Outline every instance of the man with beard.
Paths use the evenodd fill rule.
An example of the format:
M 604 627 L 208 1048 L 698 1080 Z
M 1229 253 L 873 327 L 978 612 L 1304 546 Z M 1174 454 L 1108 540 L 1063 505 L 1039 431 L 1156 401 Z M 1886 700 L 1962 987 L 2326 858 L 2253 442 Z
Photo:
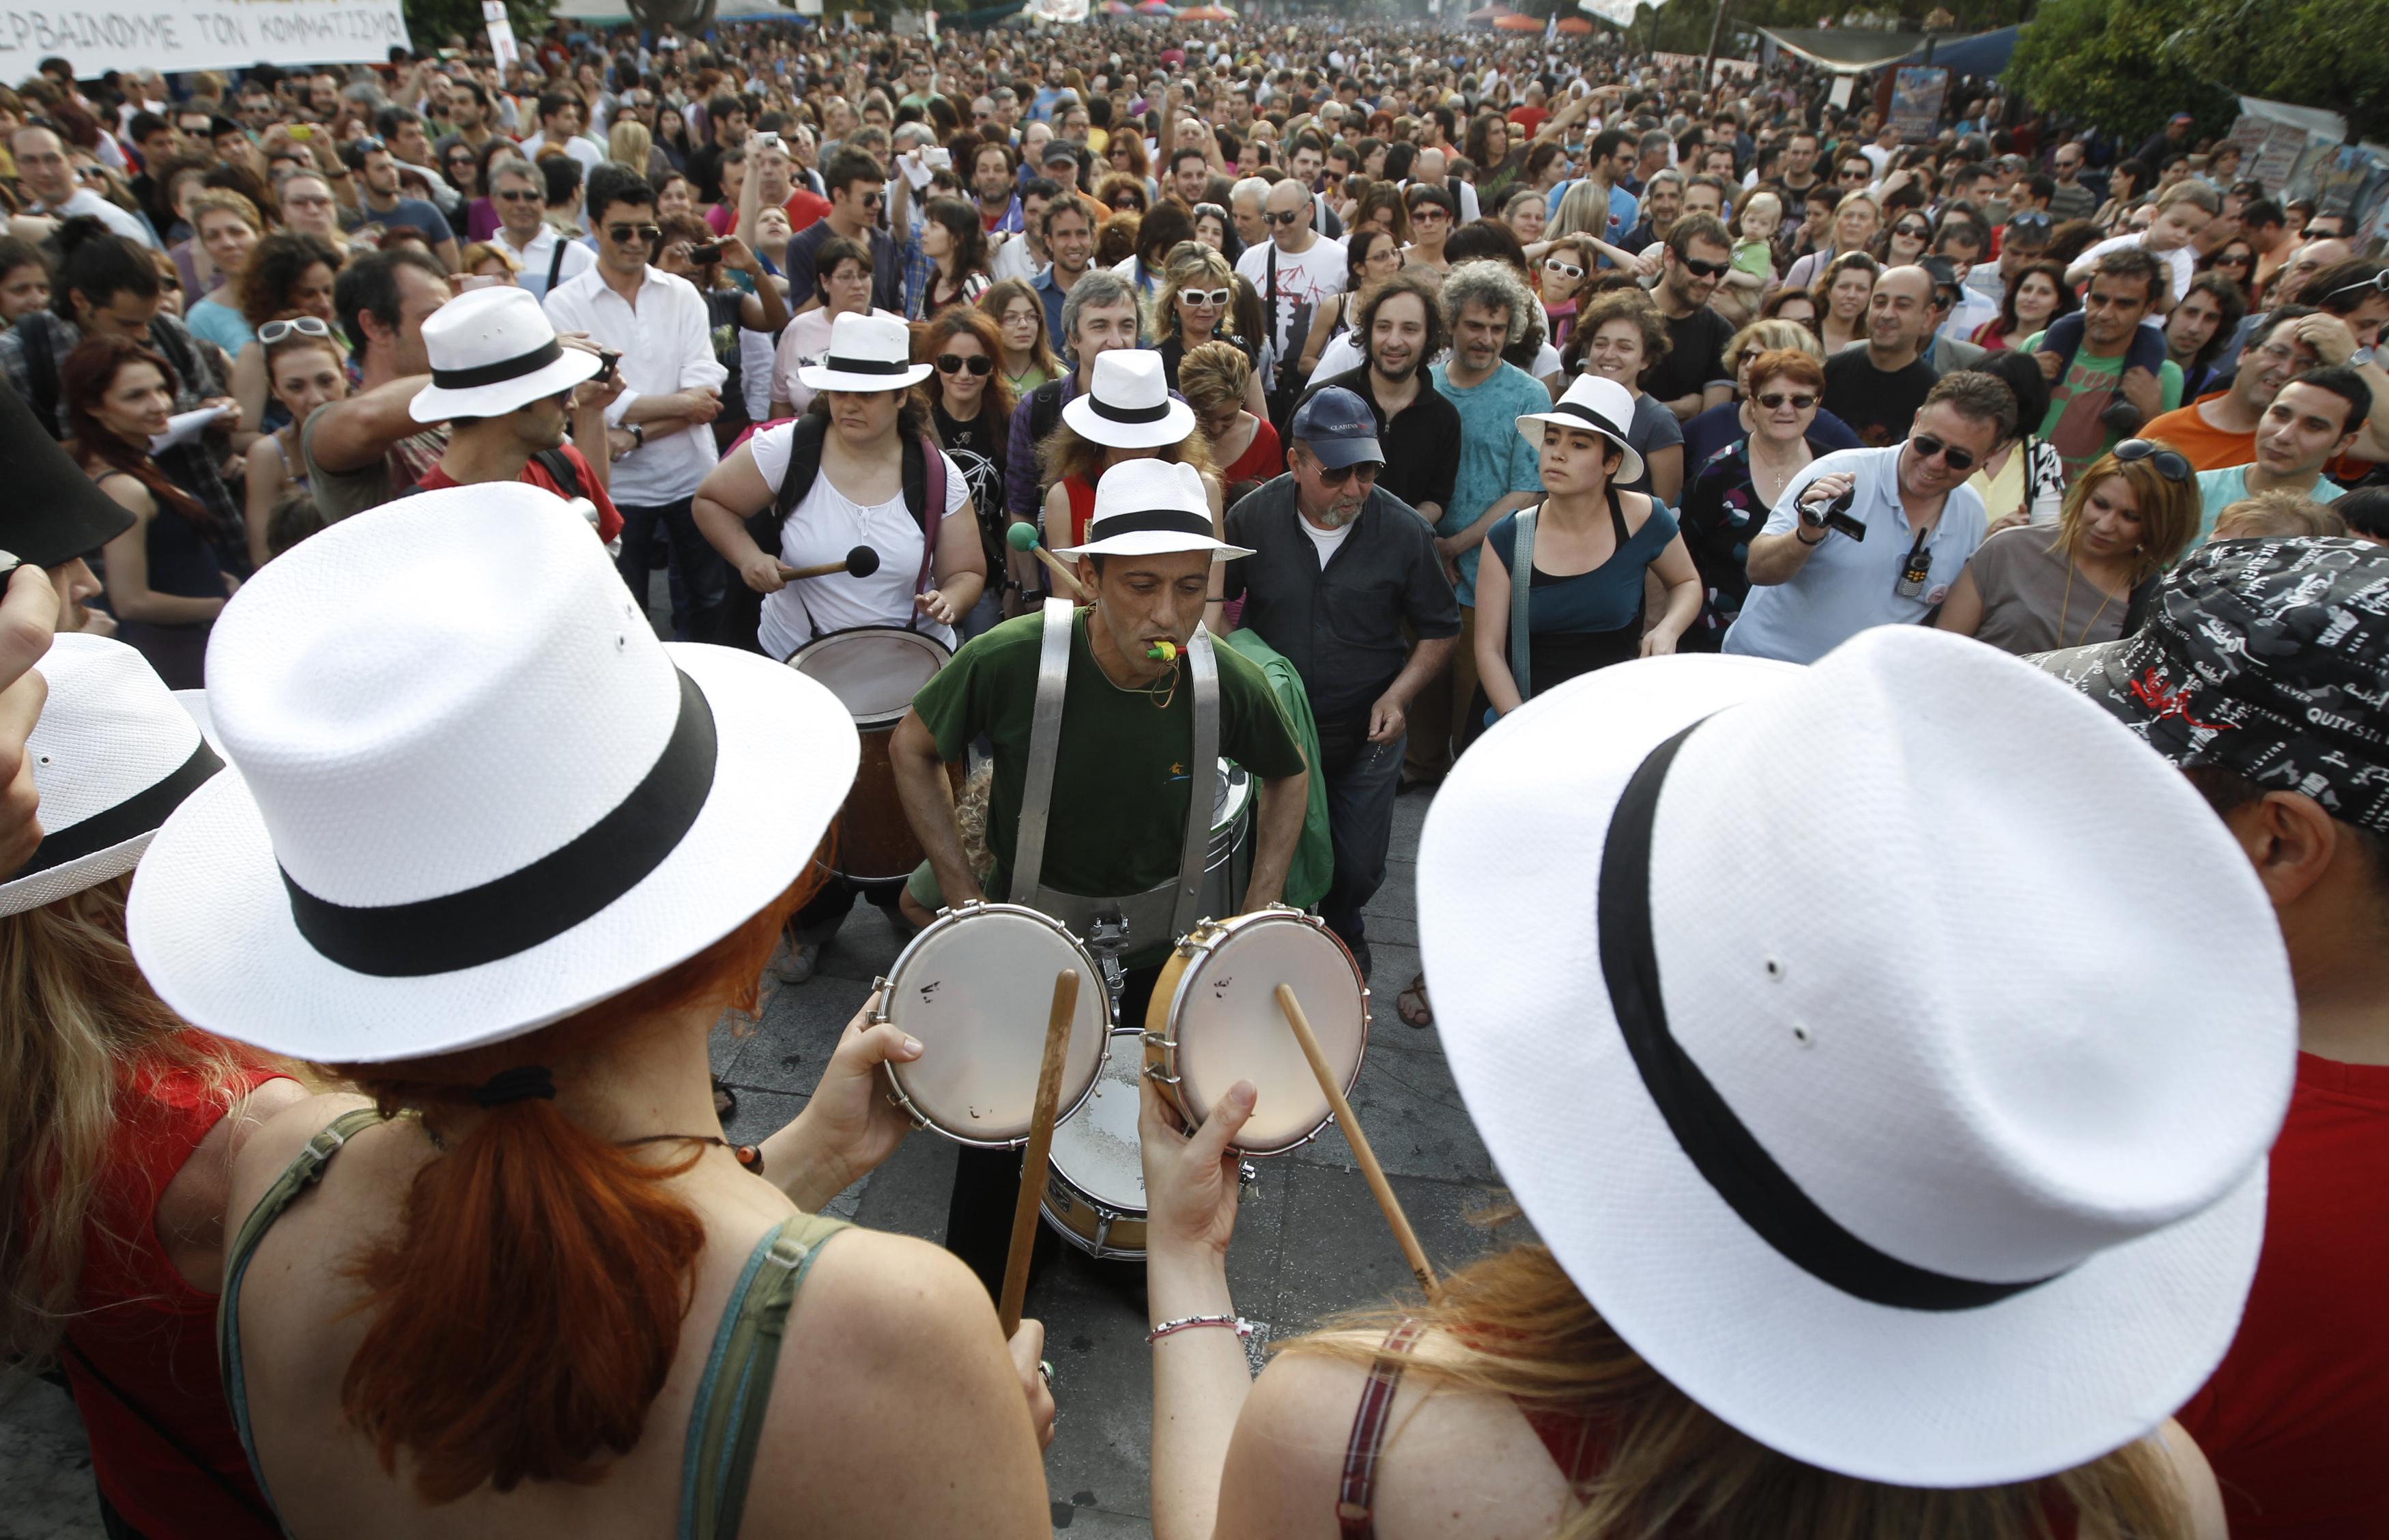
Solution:
M 1838 352 L 1826 361 L 1823 407 L 1848 425 L 1867 445 L 1879 447 L 1904 440 L 1919 409 L 1939 375 L 1923 355 L 1932 338 L 1935 284 L 1923 267 L 1909 265 L 1884 271 L 1877 277 L 1870 299 L 1868 340 Z
M 1460 631 L 1459 608 L 1425 520 L 1377 483 L 1386 463 L 1374 411 L 1356 392 L 1332 386 L 1314 392 L 1294 414 L 1287 471 L 1247 495 L 1227 513 L 1228 541 L 1254 554 L 1224 568 L 1223 597 L 1246 601 L 1241 622 L 1293 664 L 1306 687 L 1317 725 L 1335 875 L 1320 911 L 1367 974 L 1370 959 L 1361 910 L 1384 879 L 1410 702 L 1444 668 Z
M 1432 274 L 1412 267 L 1393 274 L 1365 296 L 1355 319 L 1368 361 L 1362 366 L 1319 381 L 1310 395 L 1333 387 L 1350 391 L 1369 406 L 1386 458 L 1376 483 L 1379 490 L 1418 512 L 1432 526 L 1450 505 L 1461 454 L 1462 426 L 1457 408 L 1425 382 L 1424 366 L 1449 345 L 1449 328 L 1442 312 L 1440 281 Z
M 1660 402 L 1681 422 L 1731 399 L 1733 387 L 1721 355 L 1735 328 L 1725 317 L 1707 305 L 1731 262 L 1731 241 L 1722 223 L 1712 215 L 1686 213 L 1668 231 L 1661 276 L 1654 295 L 1667 325 L 1670 347 L 1643 380 L 1644 391 Z

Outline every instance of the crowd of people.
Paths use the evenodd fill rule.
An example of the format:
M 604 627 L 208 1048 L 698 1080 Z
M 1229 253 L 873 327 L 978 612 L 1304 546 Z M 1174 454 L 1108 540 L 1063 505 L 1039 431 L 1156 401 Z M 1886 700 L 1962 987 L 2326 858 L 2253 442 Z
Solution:
M 1250 1084 L 1186 1116 L 1143 1084 L 1156 1534 L 2356 1535 L 2389 1513 L 2389 1339 L 2370 1302 L 2389 1251 L 2388 263 L 2356 248 L 2350 212 L 2281 200 L 2187 114 L 2139 145 L 1986 95 L 1927 143 L 1796 63 L 1706 83 L 1599 39 L 1309 21 L 1257 28 L 1143 23 L 909 38 L 774 26 L 543 36 L 505 65 L 454 46 L 351 68 L 83 78 L 63 58 L 0 95 L 0 432 L 16 494 L 0 501 L 0 1355 L 72 1388 L 109 1534 L 1042 1534 L 1054 1398 L 1037 1323 L 993 1332 L 1020 1154 L 962 1150 L 942 1248 L 821 1216 L 908 1134 L 886 1075 L 934 1051 L 866 1007 L 797 1120 L 755 1147 L 730 1144 L 708 1034 L 812 970 L 860 896 L 901 926 L 1007 897 L 1082 931 L 1107 901 L 1129 925 L 1111 1008 L 1139 1024 L 1177 941 L 1214 751 L 1258 783 L 1241 907 L 1313 910 L 1365 978 L 1400 791 L 1437 788 L 1418 866 L 1421 968 L 1395 1013 L 1439 1035 L 1471 1116 L 1535 1234 L 1385 1313 L 1336 1317 L 1250 1376 L 1227 1270 Z M 908 882 L 830 872 L 860 717 L 801 668 L 808 648 L 878 628 L 949 654 L 875 752 L 924 859 Z M 1757 888 L 1743 925 L 1715 925 L 1716 893 Z

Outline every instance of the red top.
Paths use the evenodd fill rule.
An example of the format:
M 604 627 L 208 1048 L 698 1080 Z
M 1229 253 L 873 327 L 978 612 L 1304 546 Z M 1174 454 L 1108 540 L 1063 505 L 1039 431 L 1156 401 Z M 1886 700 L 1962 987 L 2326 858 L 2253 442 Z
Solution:
M 831 211 L 830 200 L 800 186 L 793 191 L 785 207 L 791 223 L 791 234 L 798 233 L 816 223 Z
M 2176 1416 L 2204 1451 L 2219 1480 L 2234 1539 L 2380 1535 L 2389 1528 L 2389 1311 L 2383 1311 L 2383 1279 L 2389 1279 L 2389 1067 L 2346 1064 L 2301 1053 L 2288 1120 L 2271 1151 L 2264 1247 L 2236 1341 L 2210 1380 Z
M 155 1212 L 161 1193 L 224 1114 L 224 1104 L 190 1071 L 145 1061 L 124 1068 L 118 1089 L 120 1109 L 86 1228 L 84 1261 L 64 1366 L 89 1437 L 95 1477 L 102 1492 L 133 1528 L 152 1534 L 275 1537 L 235 1429 L 217 1364 L 214 1330 L 218 1295 L 193 1289 L 173 1267 L 155 1230 Z M 233 1084 L 242 1096 L 281 1072 L 249 1062 Z M 225 1493 L 225 1483 L 257 1505 L 248 1509 Z M 204 1461 L 220 1481 L 193 1465 L 192 1455 Z M 98 1383 L 85 1360 L 109 1382 Z
M 1221 479 L 1224 485 L 1272 480 L 1285 470 L 1284 454 L 1277 432 L 1268 418 L 1256 417 L 1258 427 L 1250 443 L 1243 455 L 1224 471 Z
M 1086 543 L 1088 527 L 1094 508 L 1096 494 L 1094 487 L 1075 475 L 1063 478 L 1061 483 L 1067 497 L 1070 515 L 1070 545 L 1074 546 Z
M 574 468 L 581 481 L 581 495 L 588 497 L 598 511 L 597 533 L 601 543 L 609 543 L 620 533 L 624 521 L 583 454 L 576 446 L 568 443 L 560 447 L 565 457 Z M 527 462 L 517 481 L 546 490 L 561 497 L 566 495 L 565 490 L 537 459 Z M 432 490 L 460 485 L 445 472 L 443 461 L 417 481 L 418 490 Z

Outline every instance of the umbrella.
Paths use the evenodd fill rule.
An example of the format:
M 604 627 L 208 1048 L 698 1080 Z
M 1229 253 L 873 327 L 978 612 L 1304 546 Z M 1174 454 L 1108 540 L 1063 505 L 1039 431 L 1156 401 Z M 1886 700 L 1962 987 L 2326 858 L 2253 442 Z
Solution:
M 1237 19 L 1236 13 L 1228 7 L 1208 4 L 1193 6 L 1178 13 L 1178 19 L 1194 22 L 1224 22 Z
M 1150 17 L 1169 17 L 1176 14 L 1173 6 L 1166 0 L 1142 0 L 1134 8 L 1138 14 Z
M 1492 26 L 1497 30 L 1522 32 L 1544 31 L 1546 22 L 1534 17 L 1513 13 L 1503 13 L 1493 18 Z
M 1504 6 L 1496 5 L 1486 6 L 1467 14 L 1463 19 L 1466 23 L 1479 25 L 1490 23 L 1504 16 L 1513 14 Z
M 1578 36 L 1588 35 L 1594 30 L 1591 22 L 1581 16 L 1562 17 L 1557 23 L 1557 31 L 1561 35 Z

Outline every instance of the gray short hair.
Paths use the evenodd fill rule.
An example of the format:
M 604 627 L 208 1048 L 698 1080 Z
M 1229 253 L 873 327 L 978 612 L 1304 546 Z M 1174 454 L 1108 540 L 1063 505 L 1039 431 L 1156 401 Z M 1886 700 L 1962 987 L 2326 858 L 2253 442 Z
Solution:
M 1074 347 L 1076 330 L 1081 314 L 1086 307 L 1126 304 L 1133 311 L 1138 310 L 1136 291 L 1128 279 L 1107 269 L 1091 266 L 1072 286 L 1065 299 L 1062 316 L 1062 351 L 1075 359 Z
M 1230 199 L 1232 204 L 1248 196 L 1258 203 L 1265 204 L 1271 184 L 1258 175 L 1237 180 L 1231 187 Z
M 1447 311 L 1456 324 L 1468 305 L 1507 310 L 1509 344 L 1516 344 L 1529 329 L 1538 303 L 1514 268 L 1499 259 L 1480 259 L 1453 265 L 1444 282 L 1442 295 Z

